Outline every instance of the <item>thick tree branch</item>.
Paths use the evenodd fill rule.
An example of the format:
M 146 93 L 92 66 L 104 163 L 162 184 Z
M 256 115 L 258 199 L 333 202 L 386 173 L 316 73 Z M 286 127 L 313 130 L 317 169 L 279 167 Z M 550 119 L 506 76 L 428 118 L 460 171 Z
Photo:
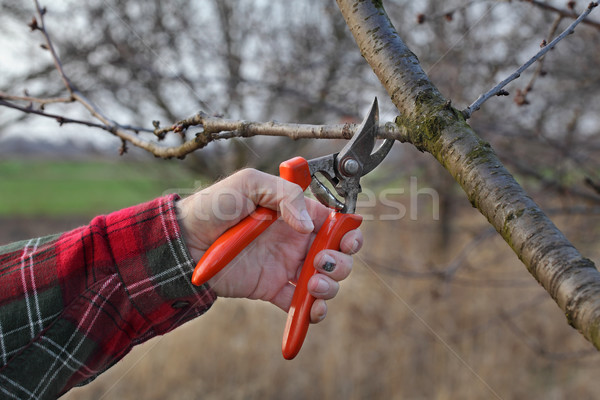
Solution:
M 482 213 L 501 235 L 527 267 L 530 272 L 544 287 L 565 313 L 569 322 L 600 350 L 600 274 L 592 261 L 582 256 L 516 182 L 497 157 L 490 145 L 479 137 L 466 122 L 461 112 L 453 108 L 426 76 L 417 59 L 400 38 L 379 1 L 336 0 L 362 53 L 388 92 L 401 114 L 396 122 L 408 131 L 410 140 L 418 149 L 431 153 L 452 175 L 463 188 L 472 204 Z

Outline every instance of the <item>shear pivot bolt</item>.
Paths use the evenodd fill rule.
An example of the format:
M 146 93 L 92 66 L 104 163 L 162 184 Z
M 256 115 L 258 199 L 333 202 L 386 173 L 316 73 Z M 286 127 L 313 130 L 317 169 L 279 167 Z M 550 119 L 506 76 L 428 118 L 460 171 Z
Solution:
M 346 175 L 351 176 L 352 176 L 356 175 L 359 171 L 360 166 L 359 165 L 357 161 L 351 158 L 344 160 L 342 164 L 343 171 Z

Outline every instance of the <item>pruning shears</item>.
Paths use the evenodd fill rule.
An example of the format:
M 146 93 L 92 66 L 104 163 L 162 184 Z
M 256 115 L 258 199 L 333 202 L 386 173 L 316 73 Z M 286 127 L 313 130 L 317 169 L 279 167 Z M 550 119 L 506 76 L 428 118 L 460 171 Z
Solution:
M 305 339 L 310 321 L 310 311 L 315 298 L 308 293 L 307 285 L 309 280 L 316 272 L 314 265 L 314 258 L 321 250 L 328 249 L 339 250 L 342 237 L 348 232 L 359 227 L 362 221 L 362 216 L 354 214 L 358 195 L 361 191 L 360 178 L 373 170 L 386 156 L 394 143 L 394 139 L 386 139 L 374 153 L 378 123 L 378 105 L 376 97 L 368 115 L 363 121 L 352 138 L 340 152 L 309 160 L 300 157 L 296 157 L 281 163 L 279 169 L 281 177 L 300 186 L 305 190 L 310 187 L 317 200 L 333 210 L 318 232 L 305 259 L 294 293 L 288 316 L 283 338 L 282 351 L 284 358 L 290 360 L 297 355 Z M 193 272 L 192 283 L 201 286 L 227 265 L 249 244 L 273 223 L 277 218 L 277 211 L 258 206 L 253 213 L 228 230 L 216 240 L 204 254 Z M 329 181 L 339 196 L 345 200 L 341 201 L 316 177 L 318 172 Z

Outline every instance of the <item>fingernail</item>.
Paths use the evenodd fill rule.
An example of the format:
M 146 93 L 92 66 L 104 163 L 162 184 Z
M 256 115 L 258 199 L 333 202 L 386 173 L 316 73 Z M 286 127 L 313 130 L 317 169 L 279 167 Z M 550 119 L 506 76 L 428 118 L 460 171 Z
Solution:
M 310 231 L 314 230 L 314 225 L 312 220 L 306 209 L 305 209 L 301 211 L 299 219 L 302 225 L 307 231 Z
M 330 256 L 329 255 L 325 255 L 322 259 L 323 264 L 322 265 L 322 269 L 328 272 L 331 272 L 335 269 L 336 265 L 335 260 Z
M 329 288 L 329 284 L 324 280 L 323 279 L 319 279 L 318 283 L 315 289 L 315 292 L 322 293 L 326 293 Z
M 354 240 L 351 251 L 352 253 L 356 253 L 358 251 L 359 247 L 360 244 L 359 244 L 358 240 Z

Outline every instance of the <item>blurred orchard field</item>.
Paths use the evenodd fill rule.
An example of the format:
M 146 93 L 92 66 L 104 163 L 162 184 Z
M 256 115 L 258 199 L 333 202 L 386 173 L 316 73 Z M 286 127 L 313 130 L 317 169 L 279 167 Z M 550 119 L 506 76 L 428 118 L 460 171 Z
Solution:
M 364 190 L 358 212 L 364 215 L 365 248 L 355 256 L 354 270 L 332 302 L 325 322 L 312 327 L 297 359 L 284 361 L 280 349 L 286 314 L 261 302 L 219 299 L 205 315 L 168 334 L 141 345 L 90 384 L 67 393 L 66 399 L 594 399 L 600 394 L 600 354 L 566 320 L 565 315 L 437 161 L 408 144 L 396 143 L 387 159 L 362 182 Z M 71 83 L 118 123 L 153 130 L 153 120 L 165 127 L 200 111 L 233 119 L 319 124 L 359 122 L 376 95 L 380 100 L 380 122 L 394 121 L 399 113 L 358 49 L 335 3 L 310 0 L 283 2 L 217 0 L 89 0 L 48 1 L 44 19 Z M 62 231 L 87 223 L 92 217 L 176 191 L 184 194 L 247 166 L 276 174 L 279 163 L 295 156 L 316 157 L 340 150 L 345 142 L 262 137 L 216 141 L 181 160 L 157 160 L 131 145 L 122 157 L 123 143 L 107 132 L 80 125 L 57 126 L 55 119 L 29 115 L 28 101 L 17 102 L 25 111 L 0 107 L 0 244 Z M 585 257 L 600 263 L 600 39 L 599 8 L 578 29 L 508 87 L 509 96 L 493 97 L 468 121 L 484 142 L 488 142 L 507 169 Z M 401 38 L 418 57 L 423 70 L 455 108 L 461 110 L 515 70 L 568 25 L 589 2 L 473 0 L 390 0 L 382 2 Z M 29 0 L 0 0 L 0 94 L 51 99 L 68 95 L 51 57 L 39 46 L 44 38 L 31 28 L 35 7 Z M 94 120 L 78 103 L 58 102 L 45 104 L 46 112 L 78 119 Z M 168 134 L 166 142 L 172 145 L 191 139 L 197 130 Z M 135 134 L 155 141 L 152 132 Z M 56 145 L 60 153 L 42 152 Z
M 286 314 L 264 303 L 220 298 L 209 312 L 177 330 L 136 347 L 127 357 L 88 385 L 68 392 L 64 399 L 301 399 L 312 398 L 335 399 L 474 399 L 491 398 L 514 399 L 593 399 L 600 388 L 597 378 L 600 356 L 579 334 L 566 324 L 564 316 L 498 235 L 466 200 L 455 205 L 451 216 L 442 211 L 436 219 L 436 202 L 450 193 L 426 191 L 424 176 L 412 176 L 418 182 L 418 193 L 410 193 L 410 177 L 384 179 L 393 172 L 384 164 L 377 175 L 363 184 L 379 199 L 384 193 L 386 201 L 370 208 L 368 196 L 361 196 L 365 246 L 355 257 L 354 270 L 330 305 L 326 321 L 312 327 L 297 359 L 288 362 L 281 357 L 280 346 Z M 19 170 L 19 162 L 0 162 L 2 204 L 20 204 L 19 212 L 1 212 L 2 243 L 63 230 L 83 224 L 96 214 L 141 202 L 177 188 L 181 191 L 192 189 L 196 177 L 154 162 L 144 163 L 101 161 L 87 163 L 39 161 Z M 584 252 L 600 259 L 598 217 L 559 214 L 555 221 Z M 144 172 L 158 167 L 164 172 L 162 178 L 149 180 Z M 89 204 L 90 198 L 102 199 L 102 205 Z M 30 179 L 32 169 L 39 173 L 38 179 Z M 54 181 L 53 190 L 43 188 Z M 84 195 L 94 189 L 98 194 Z

